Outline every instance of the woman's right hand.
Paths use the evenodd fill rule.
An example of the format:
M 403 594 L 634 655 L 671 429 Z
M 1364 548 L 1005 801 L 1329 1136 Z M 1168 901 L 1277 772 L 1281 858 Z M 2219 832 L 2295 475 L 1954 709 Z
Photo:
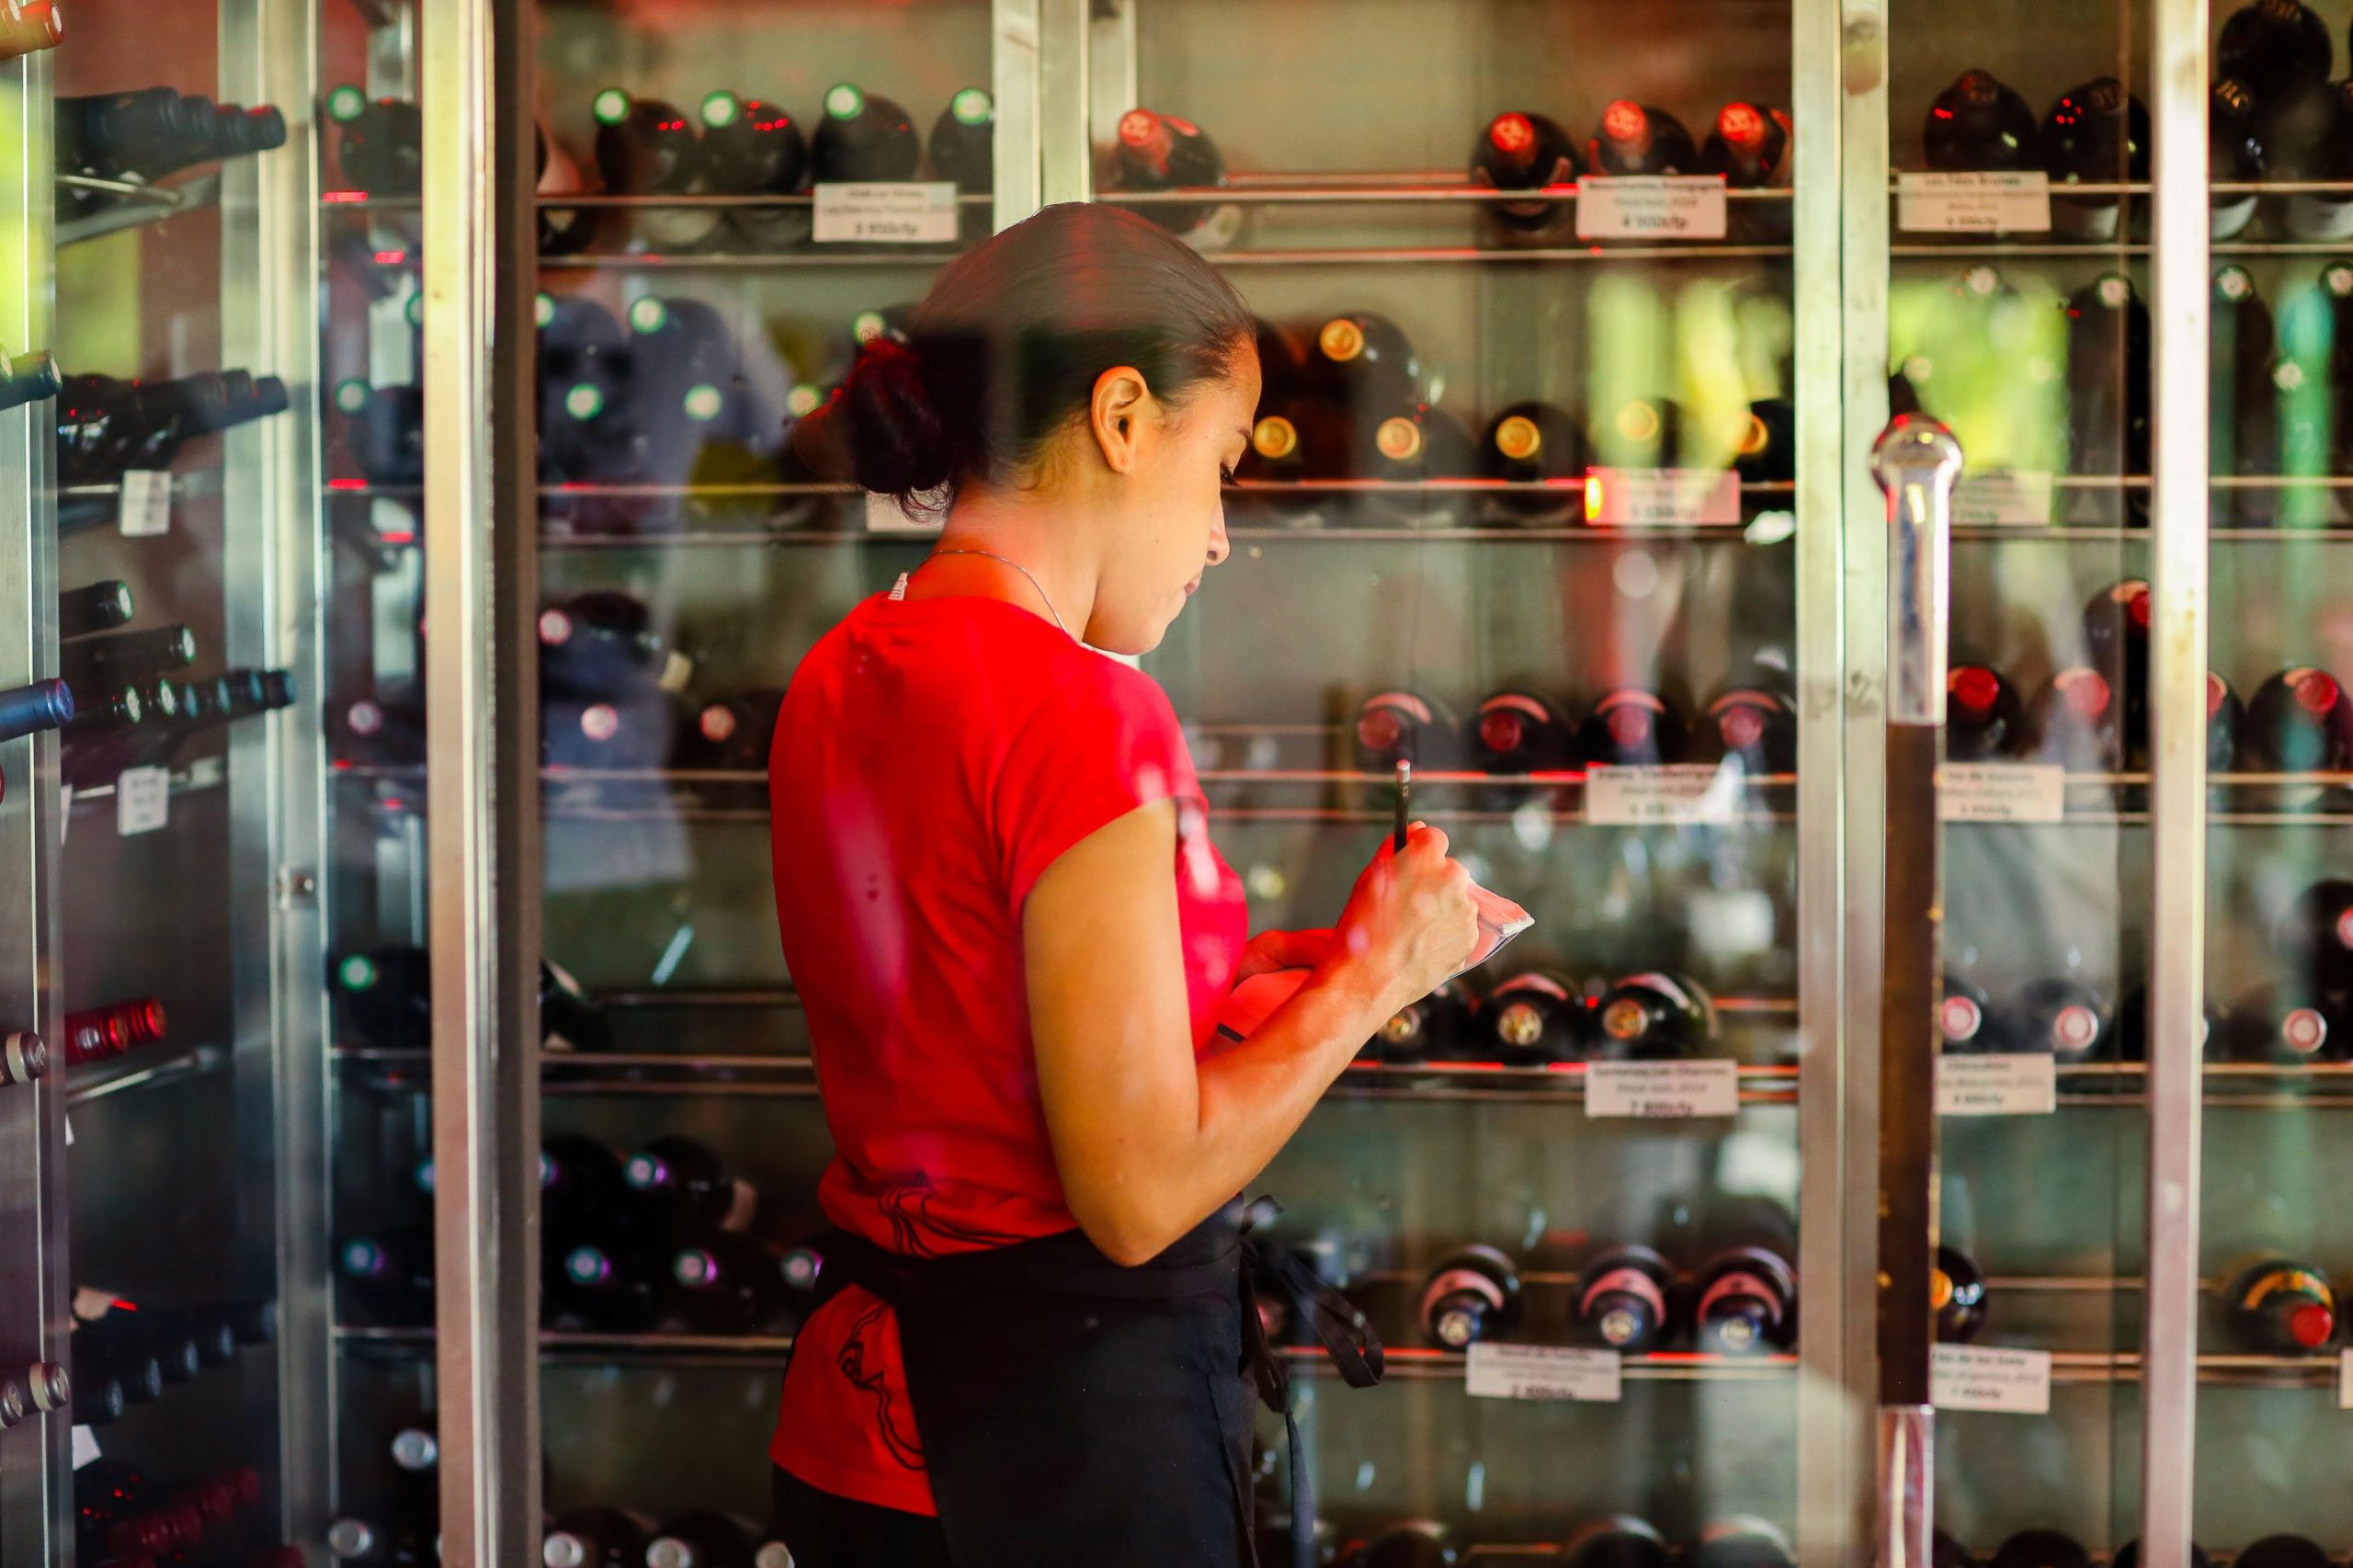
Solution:
M 1363 965 L 1392 1013 L 1424 996 L 1469 963 L 1481 936 L 1472 879 L 1461 865 L 1449 858 L 1449 840 L 1444 832 L 1416 822 L 1410 830 L 1405 848 L 1398 853 L 1387 840 L 1359 877 L 1335 930 L 1335 960 Z

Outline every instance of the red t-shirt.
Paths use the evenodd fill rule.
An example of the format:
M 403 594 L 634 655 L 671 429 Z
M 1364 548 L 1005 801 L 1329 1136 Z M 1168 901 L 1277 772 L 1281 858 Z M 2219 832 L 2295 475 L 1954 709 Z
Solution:
M 1065 849 L 1140 805 L 1173 798 L 1180 808 L 1176 877 L 1195 1051 L 1206 1049 L 1244 946 L 1246 917 L 1239 881 L 1209 840 L 1199 784 L 1172 706 L 1153 678 L 1081 645 L 1051 623 L 1002 601 L 969 597 L 903 602 L 882 595 L 864 601 L 800 664 L 783 701 L 770 767 L 775 881 L 785 959 L 805 1007 L 835 1155 L 821 1183 L 820 1201 L 834 1222 L 898 1252 L 925 1256 L 1008 1244 L 1073 1229 L 1040 1101 L 1026 1003 L 1020 912 L 1031 887 Z M 798 1337 L 770 1456 L 802 1481 L 827 1492 L 907 1512 L 936 1513 L 904 1385 L 894 1316 L 877 1299 L 852 1287 L 818 1312 Z

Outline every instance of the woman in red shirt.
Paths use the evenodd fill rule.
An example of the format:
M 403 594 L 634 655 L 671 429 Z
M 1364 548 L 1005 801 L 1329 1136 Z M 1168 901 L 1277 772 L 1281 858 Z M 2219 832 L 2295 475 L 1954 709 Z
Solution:
M 1172 707 L 1154 679 L 1097 652 L 1147 653 L 1227 551 L 1221 487 L 1245 449 L 1260 387 L 1250 313 L 1218 272 L 1154 223 L 1111 207 L 1051 207 L 952 262 L 898 337 L 877 338 L 800 442 L 881 495 L 947 497 L 940 543 L 922 565 L 853 610 L 798 666 L 782 706 L 771 766 L 774 869 L 784 952 L 805 1008 L 835 1154 L 820 1193 L 831 1221 L 817 1308 L 796 1343 L 773 1447 L 779 1521 L 798 1568 L 1128 1568 L 1248 1564 L 1251 1366 L 1233 1196 L 1263 1169 L 1380 1023 L 1467 962 L 1479 936 L 1469 879 L 1427 826 L 1367 867 L 1334 931 L 1245 934 L 1240 883 L 1207 836 L 1204 801 Z M 1213 1047 L 1217 1009 L 1238 980 L 1284 967 L 1311 972 L 1243 1043 Z

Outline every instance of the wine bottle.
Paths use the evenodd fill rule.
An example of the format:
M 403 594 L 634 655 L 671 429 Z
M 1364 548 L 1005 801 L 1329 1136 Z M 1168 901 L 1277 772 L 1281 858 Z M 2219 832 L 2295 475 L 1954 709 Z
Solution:
M 1601 1042 L 1611 1053 L 1630 1060 L 1665 1060 L 1687 1057 L 1703 1051 L 1718 1038 L 1718 1021 L 1711 996 L 1695 980 L 1661 971 L 1648 971 L 1619 980 L 1593 1004 Z
M 372 388 L 366 381 L 351 378 L 337 384 L 333 394 L 335 408 L 346 417 L 346 447 L 369 484 L 384 487 L 421 486 L 425 474 L 424 389 L 415 384 Z
M 1504 192 L 1574 187 L 1582 171 L 1574 142 L 1555 121 L 1539 113 L 1512 111 L 1497 114 L 1484 130 L 1471 156 L 1470 177 L 1474 184 Z M 1481 208 L 1490 223 L 1513 236 L 1538 236 L 1558 228 L 1567 204 L 1556 201 L 1514 200 L 1485 203 Z
M 739 692 L 703 705 L 683 736 L 676 762 L 681 768 L 766 773 L 784 693 L 769 687 Z
M 1377 492 L 1365 498 L 1370 509 L 1385 517 L 1415 526 L 1438 526 L 1456 520 L 1470 498 L 1460 492 L 1422 488 L 1432 481 L 1470 479 L 1478 470 L 1472 437 L 1460 421 L 1445 410 L 1430 404 L 1418 404 L 1375 421 L 1360 460 L 1362 476 L 1397 488 Z
M 352 1315 L 360 1322 L 387 1327 L 429 1324 L 434 1312 L 434 1254 L 432 1233 L 421 1227 L 410 1227 L 376 1235 L 356 1235 L 344 1240 L 337 1247 L 337 1276 L 342 1298 Z
M 2018 1049 L 2029 1051 L 2050 1051 L 2062 1063 L 2085 1062 L 2109 1055 L 2112 1043 L 2111 1014 L 2104 999 L 2089 986 L 2065 976 L 2041 978 L 2027 984 L 2016 995 L 2010 1007 Z
M 2014 687 L 1995 670 L 1983 665 L 1956 664 L 1949 673 L 1946 708 L 1947 756 L 1952 761 L 1979 761 L 2006 756 L 2014 749 L 2022 729 L 2021 705 Z
M 2314 998 L 2305 985 L 2293 982 L 2262 987 L 2241 998 L 2230 1011 L 2228 1026 L 2223 1032 L 2223 1053 L 2236 1062 L 2300 1066 L 2315 1061 L 2343 1060 L 2353 1046 L 2353 1034 L 2340 1005 Z
M 1115 182 L 1118 189 L 1139 192 L 1223 187 L 1227 181 L 1225 163 L 1214 142 L 1198 125 L 1177 117 L 1137 107 L 1120 117 L 1116 131 Z M 1199 204 L 1154 202 L 1138 208 L 1142 214 L 1167 230 L 1199 239 L 1211 237 L 1211 220 L 1233 210 Z
M 662 1320 L 689 1334 L 739 1335 L 764 1333 L 796 1334 L 805 1314 L 806 1297 L 789 1283 L 786 1272 L 795 1260 L 787 1250 L 735 1232 L 719 1231 L 707 1233 L 672 1256 L 659 1292 Z
M 755 1568 L 754 1552 L 760 1537 L 756 1527 L 736 1516 L 708 1510 L 696 1510 L 666 1519 L 644 1553 L 645 1568 Z
M 1670 1302 L 1675 1288 L 1671 1267 L 1661 1255 L 1647 1246 L 1629 1244 L 1603 1248 L 1587 1257 L 1580 1267 L 1576 1318 L 1599 1345 L 1630 1355 L 1647 1354 L 1660 1346 L 1671 1321 Z
M 2110 1562 L 2109 1568 L 2140 1568 L 2140 1549 L 2137 1540 L 2128 1541 L 2117 1551 Z M 2212 1568 L 2211 1559 L 2202 1547 L 2194 1542 L 2188 1543 L 2188 1568 Z
M 1420 1301 L 1418 1318 L 1426 1335 L 1445 1349 L 1463 1351 L 1474 1343 L 1507 1338 L 1519 1323 L 1524 1310 L 1517 1267 L 1503 1252 L 1487 1245 L 1472 1244 L 1442 1259 L 1429 1274 Z
M 2315 883 L 2302 892 L 2283 917 L 2273 937 L 2275 949 L 2289 973 L 2321 994 L 2353 994 L 2353 881 L 2333 877 Z
M 79 640 L 61 649 L 60 665 L 62 676 L 70 684 L 117 685 L 139 681 L 193 664 L 198 649 L 192 631 L 185 624 Z
M 1557 1561 L 1562 1568 L 1668 1568 L 1673 1557 L 1665 1539 L 1647 1522 L 1629 1516 L 1612 1515 L 1583 1523 L 1563 1545 Z
M 1779 1254 L 1762 1246 L 1740 1246 L 1718 1254 L 1699 1268 L 1695 1289 L 1694 1330 L 1697 1346 L 1703 1352 L 1732 1355 L 1765 1353 L 1790 1348 L 1795 1341 L 1796 1280 L 1789 1263 Z
M 1436 1521 L 1416 1520 L 1388 1527 L 1367 1540 L 1355 1543 L 1340 1556 L 1336 1568 L 1454 1568 L 1461 1560 L 1447 1527 Z
M 1533 1067 L 1587 1060 L 1594 1049 L 1596 1029 L 1593 1013 L 1584 995 L 1565 977 L 1531 970 L 1502 982 L 1483 1000 L 1477 1016 L 1482 1038 L 1506 1067 Z
M 415 103 L 390 97 L 372 100 L 357 85 L 344 85 L 334 89 L 325 99 L 328 117 L 339 129 L 338 163 L 346 182 L 352 188 L 370 196 L 409 197 L 418 194 L 422 182 L 422 115 Z
M 71 640 L 119 628 L 132 619 L 135 605 L 128 584 L 117 580 L 103 580 L 61 593 L 59 599 L 58 634 L 61 640 Z
M 2299 665 L 2268 677 L 2251 696 L 2240 728 L 2239 741 L 2250 771 L 2294 773 L 2345 770 L 2353 767 L 2353 705 L 2336 678 L 2325 670 Z
M 654 628 L 651 610 L 641 598 L 617 590 L 590 590 L 543 610 L 538 619 L 542 687 L 550 694 L 590 699 L 623 695 L 652 686 L 673 691 L 683 688 L 692 675 L 692 662 Z
M 0 1032 L 0 1087 L 29 1082 L 45 1075 L 50 1066 L 50 1052 L 43 1037 L 29 1031 Z
M 1586 766 L 1654 766 L 1682 762 L 1689 748 L 1689 728 L 1683 715 L 1659 692 L 1631 686 L 1614 688 L 1599 698 L 1580 722 L 1577 752 Z
M 813 177 L 816 183 L 903 181 L 914 178 L 921 159 L 921 143 L 907 110 L 889 98 L 867 93 L 853 84 L 843 81 L 828 89 L 822 102 L 823 112 L 812 142 Z
M 1688 131 L 1674 116 L 1660 108 L 1620 98 L 1606 107 L 1586 151 L 1586 166 L 1593 175 L 1608 176 L 1660 176 L 1698 173 L 1699 155 Z
M 2070 472 L 2091 476 L 2141 475 L 2149 472 L 2150 411 L 2149 406 L 2150 326 L 2147 310 L 2127 278 L 2109 272 L 2072 293 L 2066 301 L 2067 325 Z
M 2117 700 L 2109 681 L 2095 669 L 2077 667 L 2057 671 L 2035 700 L 2031 723 L 2036 738 L 2034 754 L 2039 759 L 2062 766 L 2073 772 L 2111 772 L 2120 767 L 2123 756 Z
M 1699 153 L 1697 173 L 1722 175 L 1729 190 L 1787 190 L 1794 181 L 1794 132 L 1790 117 L 1780 109 L 1737 99 L 1722 107 Z M 1751 199 L 1732 203 L 1733 226 L 1740 236 L 1758 243 L 1785 242 L 1793 229 L 1793 204 L 1783 199 Z
M 166 1031 L 166 1016 L 163 1004 L 154 997 L 142 997 L 66 1013 L 61 1026 L 64 1061 L 69 1066 L 97 1062 L 139 1046 L 161 1041 Z
M 2279 100 L 2266 128 L 2265 144 L 2278 175 L 2284 179 L 2312 182 L 2342 182 L 2353 176 L 2353 82 L 2303 87 Z M 2353 196 L 2340 190 L 2290 192 L 2280 210 L 2280 222 L 2293 237 L 2316 241 L 2337 241 L 2353 235 Z
M 1384 1022 L 1376 1035 L 1359 1053 L 1358 1060 L 1376 1060 L 1391 1065 L 1406 1065 L 1453 1058 L 1461 1049 L 1463 1037 L 1475 1012 L 1475 1001 L 1459 981 L 1449 980 L 1424 997 L 1406 1005 Z
M 2150 126 L 2145 107 L 2112 76 L 2100 76 L 2069 90 L 2054 102 L 2040 129 L 2046 175 L 2053 185 L 2146 183 L 2149 177 Z M 2052 225 L 2061 233 L 2076 239 L 2109 240 L 2117 235 L 2121 199 L 2117 194 L 2071 195 L 2056 194 L 2052 203 Z
M 1745 776 L 1753 777 L 1793 774 L 1797 765 L 1797 717 L 1785 676 L 1761 664 L 1751 668 L 1742 678 L 1722 685 L 1708 699 L 1693 737 L 1692 757 L 1698 762 L 1736 761 Z
M 711 193 L 702 145 L 686 114 L 673 104 L 655 99 L 639 99 L 616 85 L 600 91 L 591 103 L 597 126 L 593 154 L 605 187 L 613 194 L 638 197 L 701 197 Z M 718 207 L 648 207 L 629 209 L 625 231 L 638 245 L 656 251 L 690 252 L 705 247 L 718 232 L 725 215 Z
M 2209 109 L 2210 181 L 2215 184 L 2257 185 L 2267 177 L 2268 163 L 2258 101 L 2245 83 L 2225 77 L 2215 81 L 2211 90 Z M 2246 229 L 2256 210 L 2257 196 L 2254 191 L 2217 192 L 2211 197 L 2211 238 L 2219 241 L 2234 239 Z
M 1392 690 L 1372 694 L 1360 705 L 1354 728 L 1358 767 L 1367 773 L 1392 774 L 1399 760 L 1411 762 L 1417 767 L 1441 767 L 1452 759 L 1457 726 L 1451 711 L 1441 702 L 1409 690 Z
M 1308 379 L 1351 421 L 1370 426 L 1368 415 L 1421 402 L 1424 387 L 1422 367 L 1411 340 L 1392 320 L 1374 313 L 1361 312 L 1332 316 L 1321 324 L 1308 351 Z
M 1688 1559 L 1688 1568 L 1795 1568 L 1795 1559 L 1789 1541 L 1775 1527 L 1765 1521 L 1750 1517 L 1733 1517 L 1707 1526 Z
M 636 771 L 660 768 L 673 754 L 683 725 L 681 714 L 665 692 L 642 690 L 620 693 L 606 699 L 552 697 L 542 702 L 542 766 L 558 769 Z
M 2150 995 L 2149 987 L 2144 983 L 2136 985 L 2118 1006 L 2114 1028 L 2117 1054 L 2124 1061 L 2143 1062 L 2147 1060 Z M 2243 1034 L 2247 1025 L 2233 1011 L 2210 999 L 2205 1004 L 2200 1026 L 2199 1043 L 2201 1052 L 2211 1051 L 2225 1055 L 2233 1053 L 2232 1041 Z
M 655 1278 L 661 1261 L 644 1239 L 623 1230 L 576 1241 L 567 1247 L 549 1247 L 542 1252 L 547 1264 L 543 1279 L 542 1319 L 547 1327 L 606 1334 L 637 1334 L 653 1329 L 657 1320 Z
M 2283 472 L 2278 389 L 2271 379 L 2279 363 L 2277 329 L 2273 315 L 2246 268 L 2227 263 L 2214 271 L 2210 304 L 2211 354 L 2209 384 L 2210 470 L 2216 475 L 2267 476 Z M 2215 495 L 2211 516 L 2215 526 L 2270 526 L 2277 518 L 2277 496 L 2259 484 Z
M 346 1517 L 334 1521 L 325 1536 L 329 1551 L 337 1562 L 380 1564 L 384 1568 L 434 1568 L 439 1562 L 438 1529 L 434 1512 L 411 1511 L 395 1514 L 390 1521 L 381 1523 L 356 1517 Z
M 709 93 L 700 103 L 701 146 L 706 164 L 706 181 L 712 194 L 743 198 L 775 198 L 800 195 L 808 186 L 811 157 L 806 137 L 786 110 L 757 98 L 745 99 L 724 90 Z M 785 249 L 809 237 L 812 218 L 807 207 L 790 206 L 742 206 L 728 210 L 727 222 L 754 249 Z
M 2337 1324 L 2336 1297 L 2324 1273 L 2294 1258 L 2266 1253 L 2228 1272 L 2223 1291 L 2227 1332 L 2235 1345 L 2254 1354 L 2295 1356 L 2320 1353 L 2335 1340 Z
M 162 1397 L 166 1385 L 162 1362 L 154 1352 L 127 1338 L 107 1339 L 77 1327 L 72 1334 L 72 1358 L 74 1387 L 74 1406 L 78 1419 L 86 1419 L 94 1399 L 111 1406 L 116 1416 L 128 1408 L 150 1404 Z
M 1484 698 L 1465 724 L 1463 749 L 1472 767 L 1493 775 L 1523 775 L 1567 768 L 1572 762 L 1572 731 L 1569 722 L 1551 700 L 1535 692 L 1511 687 Z
M 643 1568 L 646 1549 L 657 1526 L 650 1517 L 630 1510 L 608 1506 L 576 1508 L 556 1517 L 543 1540 L 542 1568 Z
M 1931 103 L 1923 130 L 1923 153 L 1929 169 L 1945 172 L 2018 172 L 2041 167 L 2037 122 L 2024 97 L 1980 68 L 1965 71 Z
M 1984 1326 L 1987 1307 L 1986 1288 L 1982 1274 L 1970 1257 L 1955 1248 L 1939 1245 L 1930 1277 L 1930 1304 L 1935 1315 L 1935 1334 L 1938 1343 L 1966 1344 L 1974 1340 Z
M 57 0 L 9 0 L 0 6 L 0 62 L 53 48 L 63 40 L 64 28 Z
M 657 1137 L 630 1157 L 624 1167 L 627 1183 L 665 1223 L 721 1231 L 742 1231 L 749 1225 L 756 1210 L 757 1191 L 736 1176 L 708 1146 L 682 1136 Z
M 2151 590 L 2145 579 L 2127 576 L 2095 594 L 2085 605 L 2081 620 L 2086 665 L 2104 677 L 2120 695 L 2122 708 L 2129 714 L 2136 706 L 2143 710 L 2138 723 L 2145 737 L 2145 706 L 2149 666 Z
M 2333 40 L 2325 22 L 2300 0 L 2253 0 L 2229 16 L 2219 33 L 2215 51 L 2216 74 L 2245 83 L 2260 100 L 2277 100 L 2298 89 L 2325 83 L 2331 74 L 2334 57 Z
M 1530 519 L 1558 519 L 1574 513 L 1582 516 L 1588 453 L 1582 423 L 1565 411 L 1546 403 L 1529 401 L 1509 405 L 1490 419 L 1479 445 L 1484 477 L 1514 484 L 1540 484 L 1550 487 L 1546 492 L 1506 492 L 1496 498 L 1503 507 Z
M 387 947 L 369 951 L 347 953 L 333 965 L 333 983 L 350 1024 L 366 1044 L 379 1049 L 413 1050 L 430 1046 L 432 1006 L 428 956 L 423 948 Z
M 1301 391 L 1277 404 L 1264 403 L 1251 428 L 1250 441 L 1234 472 L 1236 483 L 1246 485 L 1310 485 L 1353 477 L 1349 458 L 1349 433 L 1340 415 L 1321 395 Z M 1290 527 L 1316 526 L 1345 503 L 1342 498 L 1319 489 L 1295 493 L 1245 489 L 1235 492 L 1233 511 L 1240 516 Z
M 927 158 L 934 176 L 954 183 L 961 195 L 984 195 L 994 189 L 994 99 L 988 92 L 981 87 L 966 87 L 954 94 L 932 126 L 927 143 Z
M 0 353 L 0 413 L 58 396 L 65 381 L 53 357 L 44 351 L 30 351 L 12 357 Z
M 1734 469 L 1744 485 L 1789 484 L 1795 480 L 1795 408 L 1786 398 L 1768 398 L 1752 403 L 1734 453 Z
M 544 1245 L 548 1251 L 561 1251 L 564 1241 L 588 1235 L 629 1210 L 634 1198 L 626 1179 L 621 1158 L 601 1141 L 578 1133 L 557 1133 L 542 1138 L 540 1157 L 540 1210 Z
M 2233 1568 L 2332 1568 L 2336 1561 L 2325 1549 L 2304 1537 L 2290 1534 L 2276 1534 L 2262 1538 L 2241 1549 L 2233 1559 Z
M 63 680 L 45 680 L 25 687 L 0 691 L 0 744 L 45 730 L 62 728 L 75 716 L 74 693 Z

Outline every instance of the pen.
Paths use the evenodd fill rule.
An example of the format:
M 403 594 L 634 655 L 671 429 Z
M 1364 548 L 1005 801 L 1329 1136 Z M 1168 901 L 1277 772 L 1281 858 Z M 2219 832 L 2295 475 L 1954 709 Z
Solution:
M 1392 845 L 1392 853 L 1402 853 L 1406 846 L 1407 837 L 1408 810 L 1411 790 L 1412 763 L 1401 757 L 1396 766 L 1397 785 Z

